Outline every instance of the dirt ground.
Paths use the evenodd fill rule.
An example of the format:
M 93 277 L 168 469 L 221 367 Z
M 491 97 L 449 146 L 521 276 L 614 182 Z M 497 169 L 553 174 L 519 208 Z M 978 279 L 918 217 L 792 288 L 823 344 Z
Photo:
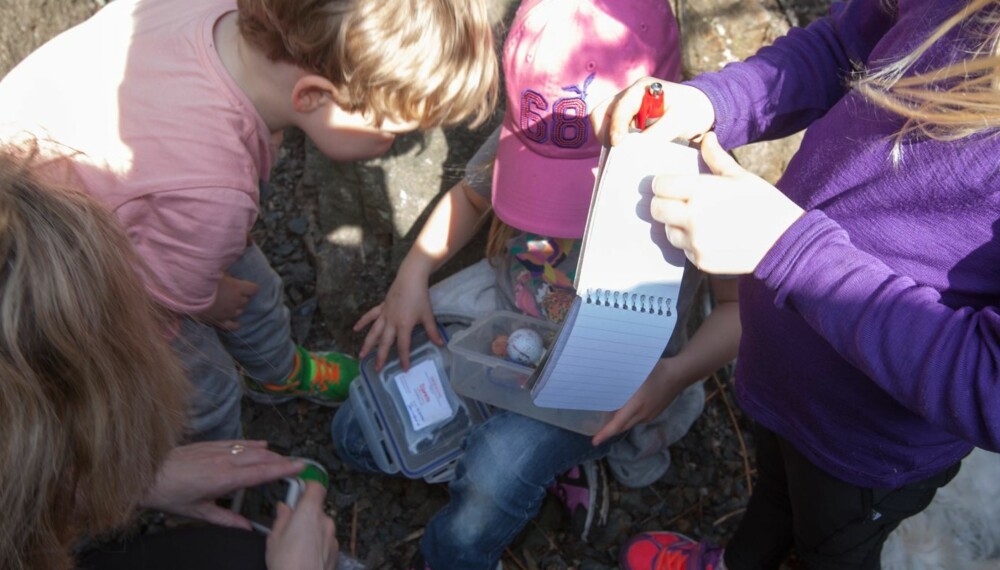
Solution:
M 754 470 L 748 424 L 731 396 L 727 369 L 706 380 L 707 403 L 704 413 L 687 436 L 671 450 L 673 467 L 660 482 L 639 490 L 612 484 L 610 522 L 587 544 L 569 532 L 569 523 L 558 502 L 550 497 L 537 517 L 504 554 L 504 568 L 524 570 L 591 570 L 615 568 L 619 546 L 632 534 L 647 529 L 672 529 L 714 541 L 725 540 L 738 524 L 751 488 Z M 314 458 L 326 465 L 333 477 L 327 504 L 338 525 L 338 538 L 343 549 L 364 561 L 369 569 L 401 569 L 417 549 L 424 524 L 447 502 L 447 488 L 395 477 L 372 477 L 349 470 L 336 457 L 328 430 L 332 411 L 300 402 L 274 407 L 247 404 L 244 408 L 247 436 L 269 439 L 276 448 L 291 454 Z M 315 262 L 308 249 L 302 222 L 315 214 L 315 200 L 297 193 L 304 162 L 303 139 L 297 132 L 286 137 L 273 177 L 273 194 L 262 198 L 262 216 L 254 234 L 285 281 L 296 337 L 310 346 L 331 346 L 331 335 L 315 306 Z M 101 0 L 0 0 L 0 77 L 46 39 L 91 14 L 105 3 Z M 801 25 L 821 14 L 829 3 L 825 0 L 780 0 L 790 19 Z M 373 299 L 389 284 L 373 287 Z M 356 344 L 339 348 L 353 350 Z

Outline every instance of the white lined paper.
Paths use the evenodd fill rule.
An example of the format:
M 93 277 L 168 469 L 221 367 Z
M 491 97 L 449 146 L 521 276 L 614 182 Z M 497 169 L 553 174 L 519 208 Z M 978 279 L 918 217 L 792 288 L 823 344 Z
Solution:
M 650 142 L 648 138 L 632 134 L 614 148 L 604 151 L 588 219 L 575 286 L 578 296 L 545 362 L 532 391 L 535 404 L 541 407 L 602 411 L 616 410 L 626 403 L 644 381 L 661 356 L 678 321 L 674 301 L 678 298 L 685 262 L 685 255 L 667 242 L 663 225 L 653 220 L 649 211 L 652 194 L 651 180 L 658 173 L 694 174 L 706 170 L 695 149 L 679 144 Z M 622 295 L 644 297 L 658 309 L 644 312 L 621 306 L 615 307 L 614 292 Z M 586 300 L 598 290 L 612 294 L 609 305 Z

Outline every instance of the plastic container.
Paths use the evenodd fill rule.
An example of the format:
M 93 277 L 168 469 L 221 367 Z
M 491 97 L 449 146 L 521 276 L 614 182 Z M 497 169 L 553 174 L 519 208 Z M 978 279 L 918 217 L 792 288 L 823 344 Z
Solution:
M 540 335 L 546 350 L 550 347 L 558 332 L 559 325 L 522 314 L 506 311 L 498 311 L 475 321 L 466 329 L 455 333 L 447 345 L 454 360 L 451 373 L 452 386 L 458 394 L 490 405 L 509 410 L 582 434 L 593 435 L 611 418 L 614 412 L 603 412 L 546 408 L 537 407 L 533 402 L 530 393 L 536 368 L 519 364 L 494 354 L 492 348 L 493 340 L 500 335 L 510 335 L 515 329 L 530 328 Z
M 350 384 L 350 397 L 356 407 L 360 426 L 377 464 L 385 473 L 400 473 L 409 478 L 421 478 L 433 483 L 453 479 L 455 464 L 462 452 L 460 444 L 473 426 L 484 421 L 489 414 L 489 409 L 481 403 L 460 396 L 453 391 L 449 379 L 452 361 L 448 350 L 439 348 L 432 343 L 422 329 L 417 329 L 412 339 L 409 371 L 403 371 L 394 347 L 382 372 L 375 371 L 375 354 L 365 358 L 361 364 L 361 377 Z M 448 338 L 447 333 L 440 329 L 444 339 Z

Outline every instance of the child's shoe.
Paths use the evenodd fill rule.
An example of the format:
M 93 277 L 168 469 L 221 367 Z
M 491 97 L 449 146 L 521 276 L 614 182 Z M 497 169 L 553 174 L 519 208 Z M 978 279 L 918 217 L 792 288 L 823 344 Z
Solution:
M 581 540 L 588 542 L 592 529 L 606 526 L 609 509 L 609 491 L 607 474 L 602 462 L 592 460 L 584 463 L 557 477 L 549 489 L 566 507 L 571 519 L 574 530 L 580 533 Z
M 683 534 L 666 531 L 662 532 L 649 532 L 638 535 L 629 540 L 621 550 L 619 563 L 622 570 L 724 570 L 722 555 L 723 548 L 709 545 L 703 542 L 697 542 Z
M 359 374 L 359 366 L 357 360 L 337 352 L 311 352 L 297 345 L 293 369 L 285 384 L 265 384 L 247 378 L 245 394 L 253 401 L 275 405 L 297 398 L 302 398 L 321 405 L 335 407 L 348 398 L 348 386 Z

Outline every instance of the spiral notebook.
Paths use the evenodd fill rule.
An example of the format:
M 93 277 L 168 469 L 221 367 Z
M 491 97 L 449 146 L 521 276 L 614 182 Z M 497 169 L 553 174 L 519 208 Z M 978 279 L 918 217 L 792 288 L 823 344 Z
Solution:
M 663 225 L 651 218 L 652 178 L 659 173 L 696 173 L 707 171 L 696 149 L 677 143 L 650 142 L 650 138 L 635 133 L 602 154 L 584 237 L 575 282 L 577 296 L 553 344 L 536 371 L 531 394 L 538 407 L 607 411 L 619 409 L 635 393 L 662 355 L 678 319 L 676 305 L 685 263 L 685 254 L 668 243 Z

